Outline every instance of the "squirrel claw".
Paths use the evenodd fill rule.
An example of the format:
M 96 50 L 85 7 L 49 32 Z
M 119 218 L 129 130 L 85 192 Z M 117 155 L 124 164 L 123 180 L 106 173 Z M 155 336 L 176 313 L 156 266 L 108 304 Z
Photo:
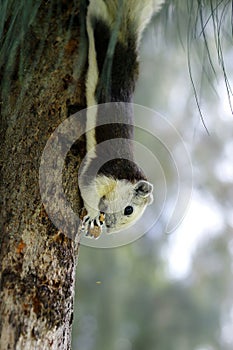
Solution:
M 105 215 L 103 212 L 100 212 L 99 216 L 91 220 L 90 221 L 90 217 L 87 215 L 84 216 L 82 220 L 82 226 L 81 230 L 86 232 L 85 236 L 89 238 L 91 238 L 98 239 L 102 232 L 102 227 L 104 223 Z
M 101 227 L 99 226 L 94 226 L 93 224 L 93 227 L 91 227 L 93 222 L 92 220 L 90 227 L 89 225 L 88 232 L 86 233 L 86 237 L 97 239 L 98 239 L 102 231 Z

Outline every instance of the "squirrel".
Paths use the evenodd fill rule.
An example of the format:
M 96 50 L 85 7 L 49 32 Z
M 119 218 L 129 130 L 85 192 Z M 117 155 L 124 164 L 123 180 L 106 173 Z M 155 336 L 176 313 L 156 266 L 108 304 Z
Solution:
M 86 80 L 86 93 L 87 107 L 95 106 L 86 110 L 86 155 L 84 165 L 80 168 L 79 183 L 80 190 L 87 214 L 82 217 L 81 226 L 87 237 L 98 238 L 104 228 L 107 234 L 123 230 L 134 224 L 142 215 L 146 208 L 153 200 L 153 186 L 147 179 L 143 172 L 134 161 L 132 139 L 133 141 L 133 112 L 131 104 L 138 74 L 138 54 L 141 37 L 144 30 L 153 15 L 159 11 L 164 0 L 90 0 L 87 8 L 86 23 L 86 28 L 88 40 L 88 64 Z

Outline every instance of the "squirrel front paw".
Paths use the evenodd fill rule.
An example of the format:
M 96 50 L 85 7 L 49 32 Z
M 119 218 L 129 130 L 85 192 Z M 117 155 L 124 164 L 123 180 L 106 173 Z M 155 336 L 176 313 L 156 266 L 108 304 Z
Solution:
M 81 230 L 85 233 L 85 236 L 91 238 L 98 239 L 102 232 L 102 227 L 104 223 L 105 218 L 105 214 L 102 212 L 100 212 L 100 214 L 94 218 L 92 220 L 88 215 L 88 214 L 83 217 L 82 222 L 82 226 Z

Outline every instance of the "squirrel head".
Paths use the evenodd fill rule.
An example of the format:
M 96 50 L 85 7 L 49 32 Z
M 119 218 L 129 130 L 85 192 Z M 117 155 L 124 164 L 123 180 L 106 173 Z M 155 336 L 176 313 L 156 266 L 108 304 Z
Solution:
M 110 234 L 114 232 L 121 231 L 133 225 L 143 214 L 147 206 L 151 204 L 153 200 L 153 185 L 147 181 L 141 179 L 134 184 L 127 180 L 118 180 L 106 177 L 108 178 L 102 178 L 101 181 L 97 182 L 97 191 L 100 193 L 99 210 L 105 213 L 105 221 L 106 233 Z

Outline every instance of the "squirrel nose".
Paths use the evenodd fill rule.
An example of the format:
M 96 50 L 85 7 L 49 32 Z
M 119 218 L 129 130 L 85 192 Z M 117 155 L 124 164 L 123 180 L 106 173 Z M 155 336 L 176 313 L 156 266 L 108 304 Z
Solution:
M 106 214 L 105 219 L 105 226 L 108 228 L 113 228 L 115 226 L 116 222 L 116 216 L 113 214 L 109 214 L 111 215 Z

